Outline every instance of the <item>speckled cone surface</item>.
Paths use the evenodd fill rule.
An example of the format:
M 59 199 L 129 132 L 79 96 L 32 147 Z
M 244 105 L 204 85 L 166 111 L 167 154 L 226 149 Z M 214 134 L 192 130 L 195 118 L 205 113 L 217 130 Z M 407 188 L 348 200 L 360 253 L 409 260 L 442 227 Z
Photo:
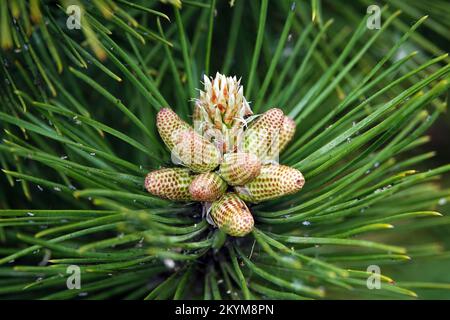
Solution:
M 271 165 L 262 165 L 261 174 L 252 181 L 244 186 L 238 186 L 234 189 L 241 199 L 253 203 L 257 203 L 263 201 L 275 199 L 287 195 L 295 193 L 301 190 L 305 182 L 305 180 L 302 174 L 299 170 L 283 165 Z
M 187 129 L 191 128 L 188 123 L 184 122 L 174 111 L 169 108 L 162 108 L 158 113 L 156 117 L 156 124 L 159 134 L 166 145 L 171 151 L 178 140 L 179 142 L 179 135 Z
M 195 172 L 206 172 L 214 170 L 219 164 L 221 160 L 221 152 L 212 144 L 192 130 L 185 130 L 178 135 L 179 140 L 175 144 L 172 150 L 172 157 L 179 160 L 183 164 Z
M 189 187 L 189 191 L 193 200 L 198 201 L 207 202 L 211 202 L 216 200 L 220 198 L 225 192 L 227 188 L 226 182 L 218 175 L 215 173 L 209 172 L 207 173 L 203 173 L 196 176 L 191 183 Z
M 221 162 L 219 173 L 224 180 L 231 186 L 243 185 L 249 182 L 255 178 L 260 174 L 261 166 L 261 162 L 256 155 L 248 153 L 230 153 L 224 155 L 222 163 Z
M 296 129 L 296 124 L 294 120 L 293 120 L 287 116 L 283 117 L 283 121 L 279 134 L 279 152 L 283 151 L 288 144 L 292 139 L 295 133 Z
M 185 122 L 178 117 L 178 115 L 168 108 L 163 108 L 158 113 L 156 122 L 159 134 L 166 145 L 171 151 L 172 159 L 175 163 L 184 165 L 196 172 L 205 172 L 213 170 L 219 165 L 221 156 L 220 151 L 211 143 L 197 133 Z
M 278 153 L 279 147 L 279 133 L 283 123 L 284 117 L 283 111 L 277 108 L 271 108 L 251 123 L 245 133 L 242 146 L 241 147 L 241 151 L 254 154 L 261 160 L 270 159 L 276 154 Z
M 288 144 L 292 139 L 295 133 L 296 129 L 296 122 L 287 116 L 284 116 L 282 124 L 278 134 L 278 140 L 274 142 L 270 150 L 270 153 L 267 158 L 269 160 L 273 160 L 278 163 L 279 161 L 279 156 L 281 152 L 285 149 Z
M 177 201 L 191 201 L 191 196 L 189 192 L 189 187 L 194 177 L 190 173 L 189 169 L 181 168 L 165 168 L 148 173 L 145 179 L 145 187 L 149 193 L 159 197 Z
M 211 207 L 210 216 L 217 226 L 226 233 L 232 236 L 241 237 L 246 235 L 252 231 L 254 226 L 254 220 L 248 208 L 243 200 L 233 193 L 227 193 L 218 200 L 214 202 Z

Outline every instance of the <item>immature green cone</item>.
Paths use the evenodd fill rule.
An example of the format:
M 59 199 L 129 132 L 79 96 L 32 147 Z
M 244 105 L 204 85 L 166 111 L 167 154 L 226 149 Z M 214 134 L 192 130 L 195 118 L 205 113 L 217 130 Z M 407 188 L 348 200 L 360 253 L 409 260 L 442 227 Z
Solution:
M 192 200 L 189 191 L 189 186 L 194 177 L 190 173 L 189 169 L 181 168 L 165 168 L 148 173 L 145 179 L 145 187 L 149 193 L 159 197 L 177 201 L 188 201 Z
M 278 136 L 278 148 L 276 143 L 273 145 L 267 158 L 268 160 L 272 160 L 278 163 L 280 153 L 285 149 L 288 144 L 292 139 L 295 133 L 296 129 L 296 122 L 287 116 L 284 116 L 283 120 Z
M 254 224 L 254 220 L 249 210 L 244 201 L 242 201 L 235 193 L 226 193 L 218 200 L 212 203 L 210 214 L 210 216 L 217 227 L 226 233 L 232 236 L 240 237 L 244 236 L 253 230 Z
M 198 172 L 204 172 L 211 171 L 219 165 L 221 156 L 220 152 L 214 145 L 198 134 L 185 122 L 179 118 L 177 114 L 168 108 L 163 108 L 158 113 L 156 122 L 159 134 L 166 145 L 171 151 L 173 162 L 184 165 L 193 171 Z
M 252 181 L 244 186 L 235 187 L 235 190 L 241 199 L 253 203 L 258 203 L 262 201 L 271 200 L 287 195 L 295 193 L 301 190 L 305 182 L 305 180 L 301 172 L 294 168 L 283 165 L 275 165 L 271 164 L 262 166 L 260 175 Z
M 156 117 L 156 125 L 159 133 L 162 139 L 168 148 L 172 150 L 174 146 L 179 140 L 179 136 L 183 131 L 187 129 L 191 129 L 188 123 L 182 120 L 174 111 L 169 108 L 162 108 L 158 113 Z
M 285 148 L 292 139 L 295 133 L 296 129 L 296 125 L 295 121 L 287 116 L 285 116 L 279 133 L 279 152 L 280 152 L 285 149 Z
M 279 142 L 279 133 L 283 123 L 284 117 L 283 111 L 277 108 L 272 108 L 267 111 L 251 123 L 249 127 L 245 132 L 242 148 L 242 151 L 257 155 L 260 160 L 271 159 L 274 152 L 278 150 Z
M 219 173 L 224 180 L 230 185 L 234 186 L 239 185 L 243 185 L 249 182 L 255 178 L 260 174 L 261 167 L 261 163 L 257 156 L 253 154 L 247 153 L 230 153 L 224 155 L 223 160 L 221 164 Z
M 211 143 L 192 130 L 185 130 L 178 135 L 179 139 L 175 144 L 172 150 L 172 158 L 174 162 L 180 162 L 195 172 L 206 172 L 211 171 L 217 167 L 221 160 L 221 154 L 218 148 Z
M 216 200 L 220 198 L 225 192 L 227 188 L 226 182 L 218 175 L 215 173 L 210 172 L 206 173 L 203 173 L 196 176 L 191 183 L 189 187 L 189 191 L 191 196 L 193 200 L 198 201 L 207 202 L 211 202 Z

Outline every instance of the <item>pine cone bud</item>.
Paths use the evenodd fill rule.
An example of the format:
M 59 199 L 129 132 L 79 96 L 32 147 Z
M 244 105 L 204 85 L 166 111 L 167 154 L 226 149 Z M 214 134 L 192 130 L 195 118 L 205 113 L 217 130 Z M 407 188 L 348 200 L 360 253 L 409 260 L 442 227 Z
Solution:
M 257 156 L 253 154 L 245 153 L 230 153 L 224 155 L 223 161 L 220 166 L 220 174 L 223 179 L 230 185 L 234 186 L 239 185 L 243 185 L 249 182 L 255 178 L 260 174 L 261 167 L 261 163 Z
M 262 166 L 260 175 L 252 181 L 244 186 L 240 187 L 235 187 L 235 190 L 241 199 L 253 203 L 258 203 L 262 201 L 271 200 L 287 195 L 295 193 L 301 190 L 305 182 L 305 180 L 302 174 L 299 170 L 283 165 L 266 165 Z
M 212 203 L 210 216 L 217 226 L 226 233 L 232 236 L 240 237 L 244 236 L 253 230 L 254 224 L 254 220 L 249 210 L 244 201 L 242 201 L 235 193 L 226 193 L 218 200 Z
M 179 135 L 185 130 L 190 128 L 189 124 L 182 120 L 174 111 L 169 108 L 162 108 L 158 113 L 156 117 L 156 125 L 159 133 L 163 141 L 171 151 L 178 140 L 179 142 Z
M 165 168 L 148 173 L 145 179 L 145 187 L 149 193 L 159 197 L 177 201 L 190 201 L 191 197 L 189 191 L 189 186 L 194 177 L 190 174 L 189 169 L 179 168 Z
M 279 134 L 279 152 L 281 152 L 286 147 L 293 137 L 295 133 L 296 129 L 296 124 L 294 120 L 286 116 L 285 115 Z
M 242 149 L 243 151 L 257 155 L 260 160 L 271 158 L 274 153 L 278 153 L 279 147 L 279 134 L 284 118 L 283 111 L 277 108 L 271 108 L 254 121 L 245 132 Z
M 220 198 L 225 192 L 227 188 L 226 182 L 218 175 L 209 171 L 208 173 L 203 173 L 196 176 L 191 183 L 189 187 L 189 191 L 193 200 L 198 201 L 207 202 L 211 202 L 216 200 Z
M 167 147 L 171 150 L 174 162 L 183 164 L 195 172 L 202 172 L 211 171 L 219 165 L 221 155 L 219 150 L 211 143 L 198 134 L 185 122 L 179 118 L 177 114 L 168 108 L 162 108 L 157 115 L 157 127 L 160 135 Z
M 219 165 L 221 158 L 221 154 L 219 149 L 198 134 L 192 130 L 185 130 L 179 135 L 179 139 L 172 150 L 172 155 L 183 164 L 195 172 L 206 172 L 211 171 Z

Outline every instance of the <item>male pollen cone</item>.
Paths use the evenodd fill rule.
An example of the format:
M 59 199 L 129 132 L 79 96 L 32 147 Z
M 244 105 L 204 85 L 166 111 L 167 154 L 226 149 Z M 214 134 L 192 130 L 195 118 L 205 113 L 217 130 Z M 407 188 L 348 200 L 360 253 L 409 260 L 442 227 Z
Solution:
M 197 201 L 210 202 L 214 201 L 221 197 L 225 192 L 227 188 L 226 182 L 218 175 L 215 173 L 209 172 L 207 173 L 203 173 L 196 176 L 191 183 L 189 187 L 189 191 L 191 196 L 193 200 Z
M 301 190 L 305 182 L 305 180 L 301 172 L 294 168 L 288 166 L 271 164 L 262 166 L 260 175 L 244 186 L 238 186 L 234 189 L 241 199 L 253 203 L 258 203 L 262 201 L 271 200 L 287 195 L 295 193 Z
M 221 154 L 218 148 L 213 144 L 208 141 L 193 130 L 185 130 L 179 135 L 179 139 L 172 150 L 173 155 L 177 157 L 183 164 L 195 172 L 206 172 L 214 170 L 219 165 L 221 158 Z
M 175 156 L 187 167 L 196 172 L 204 172 L 211 171 L 219 165 L 221 155 L 219 150 L 211 143 L 197 133 L 185 122 L 179 118 L 177 114 L 168 108 L 163 108 L 158 112 L 156 124 L 159 133 L 162 139 L 171 152 Z
M 177 201 L 191 201 L 191 196 L 189 192 L 189 186 L 193 179 L 193 177 L 190 173 L 189 169 L 181 168 L 163 168 L 165 169 L 156 170 L 148 173 L 145 179 L 145 187 L 149 193 L 162 198 Z
M 292 139 L 295 133 L 296 129 L 296 125 L 295 121 L 287 116 L 285 116 L 279 133 L 279 151 L 281 152 L 287 145 Z
M 277 163 L 281 152 L 285 149 L 288 144 L 292 139 L 295 133 L 296 129 L 296 122 L 287 116 L 284 116 L 281 127 L 278 134 L 278 139 L 274 141 L 271 147 L 267 160 L 275 160 Z
M 254 226 L 254 220 L 248 208 L 243 200 L 233 193 L 226 193 L 218 200 L 212 203 L 210 216 L 219 229 L 232 236 L 241 237 L 246 235 L 252 231 Z
M 220 175 L 229 185 L 234 186 L 239 185 L 243 185 L 249 182 L 255 178 L 260 174 L 261 166 L 261 162 L 255 154 L 245 153 L 230 153 L 224 155 L 223 160 L 220 166 Z
M 182 120 L 174 111 L 169 108 L 163 108 L 157 113 L 156 120 L 156 125 L 159 133 L 163 141 L 171 151 L 178 140 L 178 135 L 186 129 L 190 129 L 189 124 Z
M 273 153 L 272 148 L 278 149 L 279 133 L 283 123 L 284 117 L 283 110 L 276 108 L 271 108 L 251 123 L 245 133 L 243 141 L 243 151 L 257 155 L 259 159 L 264 160 Z

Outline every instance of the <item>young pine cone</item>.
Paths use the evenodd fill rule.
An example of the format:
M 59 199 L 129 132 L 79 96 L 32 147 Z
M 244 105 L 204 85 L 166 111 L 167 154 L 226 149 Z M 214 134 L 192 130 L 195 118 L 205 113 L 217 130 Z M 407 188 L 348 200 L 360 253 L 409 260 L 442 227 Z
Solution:
M 226 233 L 232 236 L 241 237 L 249 233 L 253 230 L 254 222 L 253 218 L 248 208 L 243 200 L 233 193 L 226 193 L 218 200 L 212 203 L 210 214 L 210 216 L 217 226 Z
M 305 182 L 305 180 L 302 174 L 299 170 L 283 165 L 271 165 L 262 166 L 260 175 L 252 181 L 244 186 L 238 186 L 234 189 L 241 199 L 253 203 L 258 203 L 262 201 L 271 200 L 287 195 L 295 193 L 302 189 Z
M 243 185 L 249 182 L 255 178 L 260 174 L 261 167 L 261 163 L 257 156 L 253 154 L 247 153 L 230 153 L 224 155 L 223 160 L 221 164 L 219 173 L 224 180 L 231 186 Z
M 207 172 L 213 170 L 219 165 L 221 157 L 220 151 L 211 143 L 197 133 L 185 122 L 178 117 L 171 109 L 163 108 L 158 112 L 157 119 L 157 127 L 160 135 L 165 144 L 171 151 L 174 162 L 179 162 L 195 172 Z
M 198 201 L 207 202 L 211 202 L 216 200 L 222 196 L 225 192 L 227 188 L 226 182 L 218 175 L 215 173 L 210 172 L 206 173 L 203 173 L 196 176 L 191 183 L 189 187 L 189 191 L 191 196 L 193 200 Z
M 149 193 L 162 198 L 177 201 L 191 201 L 191 196 L 189 192 L 189 187 L 194 177 L 190 173 L 189 169 L 181 168 L 166 168 L 164 169 L 156 170 L 148 173 L 145 179 L 145 187 Z
M 278 153 L 279 147 L 279 133 L 283 123 L 284 117 L 283 111 L 277 108 L 271 108 L 251 123 L 249 127 L 245 132 L 243 143 L 241 148 L 243 152 L 254 154 L 262 161 L 271 159 L 273 155 Z

